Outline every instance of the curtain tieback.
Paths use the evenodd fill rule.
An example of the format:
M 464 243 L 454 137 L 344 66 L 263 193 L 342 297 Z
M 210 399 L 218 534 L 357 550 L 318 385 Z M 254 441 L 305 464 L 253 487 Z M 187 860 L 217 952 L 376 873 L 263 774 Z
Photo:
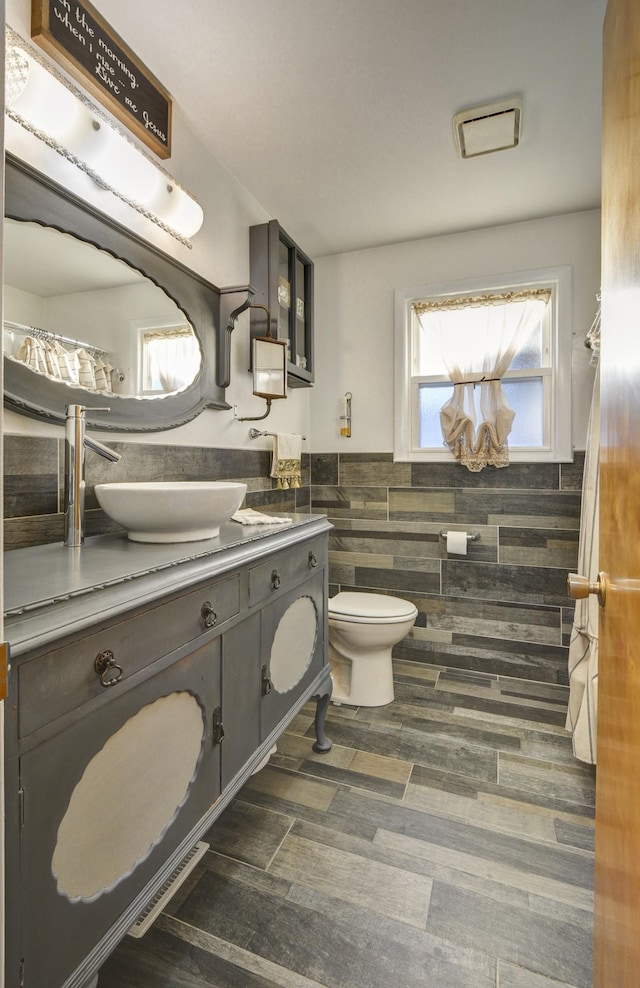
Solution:
M 493 382 L 502 380 L 502 378 L 498 377 L 487 378 L 483 376 L 482 378 L 474 380 L 464 381 L 452 381 L 454 386 L 461 385 L 467 385 L 472 384 L 475 386 L 476 384 Z

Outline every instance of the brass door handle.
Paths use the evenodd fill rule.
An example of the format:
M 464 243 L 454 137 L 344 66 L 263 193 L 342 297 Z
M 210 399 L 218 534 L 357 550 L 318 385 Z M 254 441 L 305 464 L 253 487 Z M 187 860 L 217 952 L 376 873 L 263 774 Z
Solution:
M 569 597 L 576 600 L 586 598 L 591 594 L 597 595 L 599 605 L 604 608 L 606 600 L 606 591 L 607 577 L 605 573 L 600 572 L 596 582 L 590 582 L 586 577 L 576 574 L 568 574 L 567 581 L 567 592 Z

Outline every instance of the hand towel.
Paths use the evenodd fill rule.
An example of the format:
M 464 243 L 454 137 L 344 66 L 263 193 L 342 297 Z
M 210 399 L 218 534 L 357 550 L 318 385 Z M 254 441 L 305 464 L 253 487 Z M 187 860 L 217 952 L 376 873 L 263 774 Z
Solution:
M 270 515 L 256 511 L 253 509 L 248 508 L 239 510 L 232 516 L 232 520 L 244 525 L 273 525 L 277 524 L 290 523 L 292 519 L 289 517 L 285 517 Z
M 301 487 L 301 460 L 302 436 L 295 434 L 287 434 L 277 433 L 274 438 L 274 443 L 271 473 L 271 477 L 277 480 L 276 488 L 281 489 L 297 488 Z

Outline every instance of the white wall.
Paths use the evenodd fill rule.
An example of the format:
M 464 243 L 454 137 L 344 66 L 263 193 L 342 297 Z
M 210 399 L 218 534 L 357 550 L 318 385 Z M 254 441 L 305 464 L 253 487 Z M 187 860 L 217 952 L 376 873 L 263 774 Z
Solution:
M 600 284 L 600 211 L 590 211 L 321 258 L 315 264 L 316 384 L 311 397 L 311 423 L 314 452 L 389 452 L 393 451 L 394 364 L 394 289 L 569 264 L 573 269 L 573 325 L 561 328 L 572 335 L 573 359 L 573 441 L 575 449 L 583 449 L 594 373 L 583 341 L 595 315 Z M 343 397 L 346 391 L 352 391 L 352 438 L 339 437 L 339 422 Z
M 317 451 L 392 451 L 393 445 L 393 303 L 395 288 L 566 264 L 573 265 L 573 326 L 565 329 L 573 335 L 574 352 L 573 411 L 574 447 L 583 448 L 591 389 L 592 370 L 582 341 L 594 317 L 599 280 L 599 211 L 593 211 L 321 258 L 315 262 L 316 387 L 290 391 L 288 400 L 275 403 L 265 428 L 303 433 L 311 437 L 305 448 Z M 173 106 L 173 154 L 164 166 L 197 197 L 205 211 L 205 225 L 195 237 L 190 251 L 99 188 L 70 164 L 10 123 L 7 135 L 7 148 L 37 156 L 36 165 L 82 194 L 217 285 L 246 284 L 249 279 L 249 226 L 272 218 L 212 156 L 187 127 L 180 106 Z M 232 412 L 206 411 L 190 424 L 168 432 L 122 436 L 134 441 L 230 447 L 247 446 L 248 424 L 234 422 Z M 226 397 L 241 415 L 259 415 L 266 409 L 262 400 L 252 397 L 248 361 L 248 314 L 241 315 L 232 337 L 232 379 Z M 29 39 L 31 0 L 7 0 L 7 23 L 25 38 Z M 8 411 L 5 420 L 6 432 L 57 434 L 59 430 Z M 353 430 L 351 440 L 339 437 L 339 417 L 345 390 L 353 393 Z M 162 80 L 162 66 L 148 66 Z M 268 440 L 258 439 L 251 446 L 269 446 Z
M 249 284 L 249 226 L 272 219 L 258 202 L 221 166 L 187 126 L 181 107 L 173 103 L 172 158 L 159 163 L 196 197 L 204 209 L 205 223 L 194 239 L 192 250 L 182 245 L 130 208 L 99 188 L 72 165 L 9 120 L 6 135 L 6 149 L 29 159 L 32 164 L 118 220 L 130 226 L 147 239 L 219 287 Z M 271 448 L 268 440 L 248 440 L 249 423 L 234 422 L 233 412 L 207 410 L 191 423 L 170 431 L 137 435 L 128 433 L 120 437 L 132 441 L 239 448 L 245 446 Z M 225 396 L 231 405 L 237 402 L 239 415 L 261 415 L 265 409 L 264 401 L 252 396 L 249 366 L 249 316 L 245 312 L 238 320 L 232 336 L 231 383 Z M 309 391 L 297 388 L 286 401 L 274 402 L 269 419 L 262 427 L 266 429 L 309 434 Z M 7 0 L 6 23 L 25 39 L 30 39 L 31 0 Z M 5 433 L 57 435 L 60 429 L 8 411 L 5 416 Z M 149 69 L 162 81 L 162 66 L 148 65 Z

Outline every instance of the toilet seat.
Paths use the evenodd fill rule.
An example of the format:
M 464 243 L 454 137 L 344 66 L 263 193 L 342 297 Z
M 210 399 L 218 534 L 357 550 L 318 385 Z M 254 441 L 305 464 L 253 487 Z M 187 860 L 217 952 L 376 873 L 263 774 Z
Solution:
M 328 600 L 328 615 L 330 619 L 352 623 L 373 624 L 379 623 L 384 624 L 401 623 L 417 615 L 417 609 L 411 602 L 383 594 L 360 592 L 341 592 Z

